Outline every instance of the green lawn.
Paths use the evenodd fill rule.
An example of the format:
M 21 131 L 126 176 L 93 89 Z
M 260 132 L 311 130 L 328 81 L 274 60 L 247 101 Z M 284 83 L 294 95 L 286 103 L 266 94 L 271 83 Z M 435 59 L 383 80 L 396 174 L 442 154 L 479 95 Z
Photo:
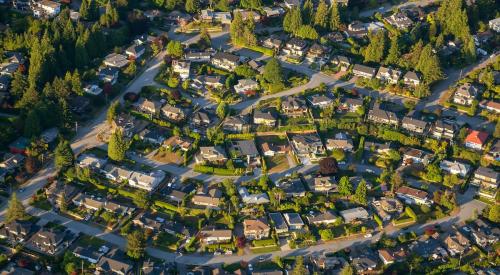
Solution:
M 272 157 L 265 157 L 266 164 L 268 169 L 269 173 L 272 173 L 281 172 L 290 168 L 286 154 L 279 154 Z
M 281 250 L 280 249 L 280 247 L 276 245 L 277 246 L 262 247 L 254 248 L 250 248 L 251 252 L 255 254 L 267 253 L 277 251 Z
M 161 249 L 169 251 L 173 251 L 177 250 L 178 246 L 178 242 L 181 240 L 177 236 L 164 232 L 162 232 L 155 236 L 153 243 L 154 245 L 155 246 Z
M 32 202 L 32 204 L 31 205 L 37 208 L 42 209 L 48 211 L 52 209 L 52 205 L 50 203 L 47 199 L 39 199 L 39 200 Z
M 77 243 L 78 244 L 84 246 L 88 246 L 99 247 L 106 244 L 106 242 L 105 241 L 93 236 L 86 235 L 82 235 L 78 238 Z

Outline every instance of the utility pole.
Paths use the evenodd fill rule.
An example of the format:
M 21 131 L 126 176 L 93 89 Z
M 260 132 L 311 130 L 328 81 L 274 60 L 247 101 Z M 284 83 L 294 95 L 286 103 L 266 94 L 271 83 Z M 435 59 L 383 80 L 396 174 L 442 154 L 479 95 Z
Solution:
M 75 121 L 75 135 L 77 133 L 78 129 L 78 123 L 79 122 Z

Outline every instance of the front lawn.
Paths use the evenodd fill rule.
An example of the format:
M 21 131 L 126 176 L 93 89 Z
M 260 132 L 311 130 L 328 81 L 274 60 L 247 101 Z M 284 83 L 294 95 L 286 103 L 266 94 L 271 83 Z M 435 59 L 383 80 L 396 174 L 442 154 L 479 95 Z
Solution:
M 290 168 L 288 160 L 287 154 L 276 154 L 275 156 L 269 157 L 268 156 L 264 157 L 268 170 L 269 173 L 276 173 L 284 171 Z
M 154 237 L 153 242 L 154 246 L 155 246 L 163 250 L 170 251 L 176 251 L 178 248 L 181 240 L 182 239 L 176 236 L 165 232 L 161 232 Z
M 181 152 L 174 152 L 167 150 L 162 147 L 156 152 L 152 158 L 152 159 L 163 163 L 181 165 L 183 162 L 183 158 L 180 153 Z

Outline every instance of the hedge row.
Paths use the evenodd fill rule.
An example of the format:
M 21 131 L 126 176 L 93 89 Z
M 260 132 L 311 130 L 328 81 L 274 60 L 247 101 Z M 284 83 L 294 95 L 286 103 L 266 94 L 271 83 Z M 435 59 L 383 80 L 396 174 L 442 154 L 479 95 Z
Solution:
M 254 240 L 252 243 L 254 247 L 261 247 L 274 246 L 276 245 L 276 241 L 273 239 L 272 238 L 268 239 Z
M 233 170 L 233 169 L 222 168 L 218 168 L 202 165 L 195 165 L 194 170 L 195 172 L 207 174 L 212 174 L 224 176 L 240 176 L 244 174 L 244 170 L 239 168 Z
M 246 140 L 253 140 L 255 137 L 255 133 L 244 133 L 240 134 L 228 134 L 227 133 L 226 138 L 231 140 L 233 139 Z

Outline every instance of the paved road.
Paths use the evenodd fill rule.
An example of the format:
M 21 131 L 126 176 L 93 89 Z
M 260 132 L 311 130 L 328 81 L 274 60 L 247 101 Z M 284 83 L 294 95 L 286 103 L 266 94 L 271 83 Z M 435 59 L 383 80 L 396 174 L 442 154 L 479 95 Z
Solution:
M 418 1 L 407 1 L 401 4 L 397 5 L 392 5 L 388 3 L 385 4 L 378 8 L 367 10 L 360 12 L 359 16 L 362 17 L 370 17 L 376 13 L 378 12 L 383 13 L 390 11 L 394 9 L 400 9 L 406 7 L 416 6 L 420 7 L 424 7 L 433 3 L 439 2 L 439 0 L 422 0 Z

